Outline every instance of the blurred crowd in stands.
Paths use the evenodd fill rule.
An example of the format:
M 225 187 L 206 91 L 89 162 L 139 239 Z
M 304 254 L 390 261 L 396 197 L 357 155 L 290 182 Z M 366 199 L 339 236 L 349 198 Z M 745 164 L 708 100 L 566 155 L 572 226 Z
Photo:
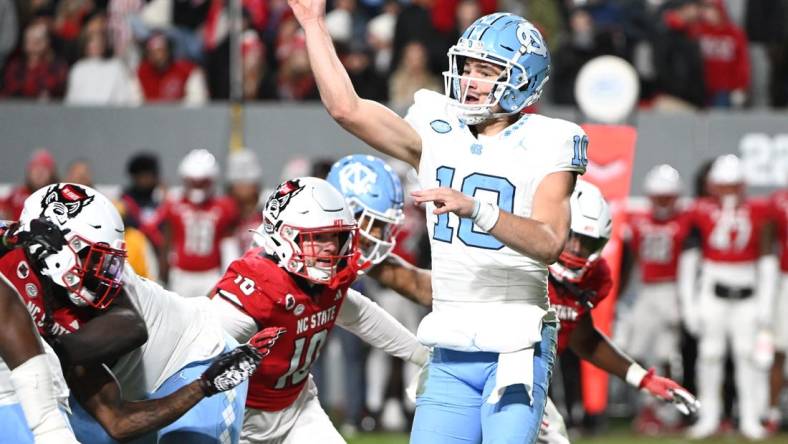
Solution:
M 616 55 L 630 61 L 640 75 L 642 109 L 788 107 L 788 0 L 329 0 L 326 24 L 359 95 L 399 107 L 409 106 L 414 91 L 423 87 L 443 91 L 442 71 L 447 68 L 446 50 L 469 24 L 482 15 L 497 10 L 521 14 L 539 26 L 552 51 L 553 69 L 545 102 L 563 105 L 574 104 L 573 82 L 582 65 L 598 55 Z M 0 0 L 0 97 L 85 105 L 123 105 L 169 102 L 195 105 L 230 98 L 230 51 L 228 33 L 228 0 Z M 242 49 L 243 99 L 247 101 L 266 100 L 301 101 L 318 99 L 318 91 L 310 71 L 303 34 L 285 0 L 241 0 L 243 11 Z

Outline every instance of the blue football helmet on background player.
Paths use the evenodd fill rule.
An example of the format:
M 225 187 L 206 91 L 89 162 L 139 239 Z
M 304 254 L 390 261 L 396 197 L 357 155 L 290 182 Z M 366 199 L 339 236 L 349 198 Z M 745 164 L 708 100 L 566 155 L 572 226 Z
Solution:
M 344 196 L 357 221 L 361 238 L 360 243 L 362 270 L 383 261 L 393 249 L 396 243 L 396 236 L 404 220 L 403 206 L 404 202 L 402 185 L 398 176 L 391 166 L 379 158 L 369 155 L 356 154 L 347 156 L 334 163 L 326 180 L 336 187 Z
M 475 125 L 489 119 L 515 114 L 538 100 L 549 77 L 550 65 L 550 53 L 540 33 L 533 24 L 521 17 L 510 13 L 495 13 L 480 18 L 467 28 L 456 44 L 448 50 L 449 70 L 444 72 L 445 90 L 451 104 L 457 111 L 460 117 L 466 124 Z M 473 58 L 501 66 L 503 70 L 497 80 L 493 81 L 471 78 L 463 73 L 466 58 Z M 465 103 L 468 91 L 467 83 L 471 79 L 477 82 L 494 83 L 486 102 L 470 104 Z M 495 110 L 496 105 L 500 105 L 500 111 Z M 464 88 L 461 80 L 466 80 Z

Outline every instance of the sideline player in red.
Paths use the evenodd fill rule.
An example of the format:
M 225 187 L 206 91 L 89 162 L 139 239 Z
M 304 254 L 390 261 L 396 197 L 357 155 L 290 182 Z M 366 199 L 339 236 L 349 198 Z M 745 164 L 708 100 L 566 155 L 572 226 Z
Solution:
M 765 438 L 765 430 L 760 422 L 767 405 L 767 375 L 772 355 L 771 349 L 760 353 L 756 347 L 757 337 L 771 328 L 773 308 L 773 291 L 778 272 L 775 257 L 769 254 L 771 247 L 767 228 L 769 212 L 767 202 L 746 197 L 743 166 L 736 155 L 723 155 L 714 160 L 707 180 L 712 197 L 699 199 L 689 212 L 693 230 L 680 260 L 679 283 L 683 319 L 688 330 L 700 339 L 697 366 L 698 396 L 704 407 L 697 423 L 688 431 L 692 439 L 706 438 L 717 431 L 722 413 L 721 389 L 726 348 L 730 341 L 735 369 L 735 380 L 739 409 L 739 430 L 746 438 L 756 440 Z
M 689 233 L 688 219 L 685 212 L 680 210 L 677 202 L 682 192 L 682 183 L 678 171 L 668 164 L 661 164 L 652 168 L 645 177 L 644 189 L 649 201 L 649 207 L 643 210 L 629 212 L 624 236 L 628 254 L 633 260 L 625 259 L 622 288 L 628 283 L 632 266 L 637 263 L 639 267 L 640 285 L 629 316 L 623 320 L 625 329 L 623 348 L 640 362 L 658 368 L 661 373 L 670 376 L 670 364 L 679 352 L 680 328 L 680 316 L 677 280 L 678 272 L 678 262 L 685 240 Z M 656 408 L 650 397 L 643 397 L 643 405 L 635 425 L 636 429 L 651 433 L 663 425 L 661 411 Z
M 238 218 L 238 208 L 231 198 L 214 196 L 214 189 L 219 170 L 215 157 L 207 149 L 192 150 L 183 160 L 179 167 L 179 174 L 183 181 L 183 194 L 175 198 L 166 200 L 158 209 L 152 220 L 145 229 L 149 233 L 157 233 L 160 225 L 164 225 L 164 235 L 153 236 L 163 253 L 169 253 L 169 257 L 160 257 L 161 277 L 168 277 L 169 289 L 182 296 L 187 297 L 205 296 L 221 275 L 222 266 L 234 258 L 223 257 L 223 242 L 233 243 L 231 238 Z M 172 245 L 167 245 L 171 235 Z
M 309 373 L 335 324 L 349 330 L 369 343 L 403 359 L 422 365 L 428 360 L 429 352 L 412 334 L 381 308 L 359 293 L 349 288 L 357 276 L 359 267 L 358 232 L 356 222 L 343 197 L 332 185 L 321 179 L 305 177 L 289 180 L 279 185 L 269 197 L 263 212 L 264 222 L 256 240 L 261 247 L 252 248 L 241 258 L 233 262 L 220 280 L 212 297 L 212 305 L 227 332 L 241 342 L 272 325 L 283 326 L 277 333 L 281 336 L 266 363 L 251 379 L 241 443 L 295 443 L 310 442 L 318 437 L 322 443 L 345 443 L 319 404 L 316 388 Z

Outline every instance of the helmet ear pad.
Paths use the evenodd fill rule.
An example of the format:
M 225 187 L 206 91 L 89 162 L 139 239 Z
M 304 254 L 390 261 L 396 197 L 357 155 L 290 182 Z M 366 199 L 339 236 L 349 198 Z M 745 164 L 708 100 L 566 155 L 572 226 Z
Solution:
M 528 98 L 525 92 L 528 87 L 528 83 L 526 83 L 518 89 L 520 90 L 509 87 L 505 87 L 498 102 L 504 113 L 515 113 L 521 110 Z M 513 66 L 509 66 L 509 82 L 513 84 L 517 84 L 521 82 L 524 76 L 523 72 L 519 67 Z

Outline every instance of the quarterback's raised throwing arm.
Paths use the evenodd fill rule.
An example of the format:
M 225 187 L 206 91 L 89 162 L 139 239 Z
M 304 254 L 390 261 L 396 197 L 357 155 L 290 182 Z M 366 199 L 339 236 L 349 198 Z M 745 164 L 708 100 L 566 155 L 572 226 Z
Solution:
M 425 90 L 415 95 L 416 102 L 404 120 L 381 104 L 359 98 L 335 51 L 324 22 L 325 0 L 288 0 L 295 15 L 305 31 L 310 62 L 320 91 L 322 101 L 333 118 L 343 127 L 376 149 L 409 163 L 421 171 L 425 166 L 423 144 L 434 143 L 431 136 L 435 133 L 455 137 L 451 142 L 463 143 L 456 134 L 466 132 L 474 138 L 481 136 L 491 137 L 503 132 L 518 120 L 522 109 L 538 100 L 549 71 L 549 55 L 537 30 L 528 22 L 510 14 L 494 14 L 484 17 L 472 25 L 460 40 L 479 44 L 463 51 L 459 44 L 451 49 L 452 71 L 444 74 L 450 99 L 430 96 Z M 419 191 L 413 195 L 418 202 L 434 202 L 439 208 L 433 212 L 438 216 L 451 212 L 462 218 L 470 218 L 474 224 L 513 250 L 546 264 L 553 263 L 562 250 L 568 229 L 568 199 L 574 186 L 574 175 L 569 167 L 544 176 L 536 189 L 531 214 L 525 217 L 494 204 L 482 205 L 483 202 L 440 181 L 437 188 Z M 516 46 L 501 58 L 483 52 L 489 49 L 481 38 L 483 27 L 492 29 L 496 21 L 502 22 L 511 21 L 498 35 L 511 41 L 495 48 Z M 584 170 L 587 141 L 581 129 L 577 128 L 567 138 L 572 164 Z M 460 128 L 452 132 L 452 120 L 433 116 L 436 106 L 443 108 L 447 105 L 453 106 L 461 121 Z M 532 63 L 500 62 L 518 51 L 521 58 L 540 58 Z M 476 145 L 481 153 L 482 144 L 469 144 L 472 151 Z M 437 143 L 447 143 L 445 138 Z
M 320 92 L 321 98 L 329 113 L 341 126 L 376 149 L 418 167 L 421 151 L 421 138 L 406 121 L 386 107 L 376 102 L 360 98 L 355 91 L 348 75 L 337 55 L 325 25 L 325 0 L 289 0 L 288 2 L 305 32 L 310 63 Z

